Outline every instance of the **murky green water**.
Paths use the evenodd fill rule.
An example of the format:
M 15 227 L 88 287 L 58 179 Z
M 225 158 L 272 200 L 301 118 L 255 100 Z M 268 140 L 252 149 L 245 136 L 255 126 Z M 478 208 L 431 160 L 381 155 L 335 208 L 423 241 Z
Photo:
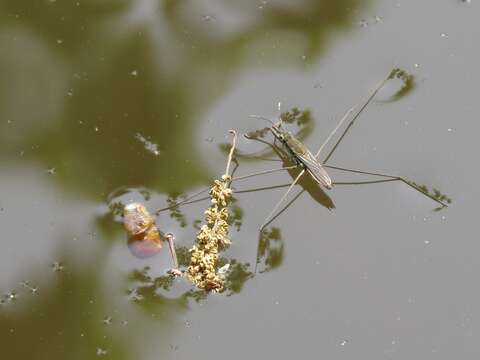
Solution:
M 470 359 L 478 358 L 479 308 L 476 214 L 479 191 L 476 185 L 479 124 L 476 118 L 479 52 L 477 42 L 479 3 L 454 0 L 400 1 L 223 1 L 1 0 L 0 5 L 0 219 L 2 250 L 0 254 L 0 329 L 1 359 L 126 359 L 251 358 Z M 129 201 L 142 201 L 152 212 L 208 185 L 225 171 L 229 128 L 243 134 L 267 124 L 248 115 L 275 116 L 278 101 L 285 111 L 294 107 L 309 110 L 310 122 L 288 125 L 315 152 L 345 112 L 362 98 L 395 66 L 413 76 L 404 88 L 400 80 L 389 81 L 344 138 L 328 163 L 335 166 L 400 175 L 448 195 L 453 203 L 441 211 L 432 211 L 438 205 L 400 182 L 335 188 L 324 192 L 305 178 L 292 195 L 307 190 L 260 235 L 258 228 L 284 191 L 291 178 L 288 173 L 275 173 L 234 183 L 235 198 L 230 248 L 222 254 L 222 264 L 231 263 L 225 293 L 209 294 L 196 290 L 185 278 L 173 279 L 165 274 L 171 265 L 167 249 L 145 260 L 131 253 L 118 210 Z M 200 201 L 157 216 L 157 227 L 176 236 L 180 263 L 185 267 L 208 201 Z M 238 156 L 237 176 L 277 167 L 283 163 Z M 256 153 L 271 159 L 278 157 L 263 144 L 239 138 L 238 154 Z M 329 170 L 335 182 L 371 180 L 366 176 Z

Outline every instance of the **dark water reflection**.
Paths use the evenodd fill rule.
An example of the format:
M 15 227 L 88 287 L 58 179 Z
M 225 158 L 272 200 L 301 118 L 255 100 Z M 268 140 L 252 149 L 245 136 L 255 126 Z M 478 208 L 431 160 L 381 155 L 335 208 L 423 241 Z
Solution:
M 174 279 L 165 273 L 170 261 L 166 250 L 148 259 L 138 259 L 129 250 L 120 215 L 124 203 L 142 201 L 152 211 L 169 206 L 218 177 L 226 156 L 220 149 L 229 127 L 244 133 L 267 125 L 247 115 L 274 108 L 277 101 L 285 100 L 284 110 L 296 107 L 310 111 L 289 119 L 291 128 L 314 150 L 335 124 L 335 118 L 369 90 L 372 83 L 395 65 L 403 69 L 371 108 L 355 137 L 349 136 L 350 153 L 337 152 L 338 164 L 361 164 L 413 178 L 431 196 L 475 210 L 472 200 L 479 193 L 460 166 L 477 152 L 466 146 L 477 131 L 461 119 L 472 118 L 471 95 L 456 96 L 463 87 L 473 90 L 474 33 L 476 5 L 457 2 L 395 3 L 352 0 L 326 1 L 280 1 L 198 2 L 150 0 L 54 1 L 0 0 L 0 227 L 3 233 L 0 260 L 0 331 L 3 359 L 110 359 L 292 357 L 300 348 L 308 358 L 323 352 L 328 358 L 392 356 L 433 358 L 431 354 L 479 355 L 476 346 L 478 293 L 458 279 L 473 283 L 477 273 L 473 228 L 465 224 L 473 212 L 462 209 L 432 214 L 424 199 L 401 187 L 325 192 L 306 176 L 299 187 L 310 195 L 297 200 L 261 234 L 257 228 L 298 169 L 234 184 L 238 192 L 232 207 L 231 235 L 234 244 L 221 256 L 220 267 L 230 263 L 225 292 L 216 296 L 195 289 L 184 279 Z M 208 200 L 161 212 L 156 221 L 162 232 L 174 232 L 178 240 L 179 263 L 185 267 Z M 237 154 L 239 175 L 292 163 L 288 155 L 263 143 L 244 140 Z M 236 100 L 220 117 L 215 113 L 235 89 Z M 433 9 L 440 19 L 423 28 Z M 280 158 L 281 162 L 261 162 L 257 157 Z M 282 79 L 280 87 L 263 76 Z M 373 21 L 381 12 L 383 21 Z

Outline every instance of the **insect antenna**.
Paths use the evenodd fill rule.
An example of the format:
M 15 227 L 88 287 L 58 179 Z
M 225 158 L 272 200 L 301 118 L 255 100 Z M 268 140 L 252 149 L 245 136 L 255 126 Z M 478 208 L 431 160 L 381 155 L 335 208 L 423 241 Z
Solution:
M 254 118 L 264 120 L 269 122 L 270 124 L 275 125 L 275 123 L 270 119 L 266 118 L 262 116 L 256 115 L 249 115 L 250 118 Z

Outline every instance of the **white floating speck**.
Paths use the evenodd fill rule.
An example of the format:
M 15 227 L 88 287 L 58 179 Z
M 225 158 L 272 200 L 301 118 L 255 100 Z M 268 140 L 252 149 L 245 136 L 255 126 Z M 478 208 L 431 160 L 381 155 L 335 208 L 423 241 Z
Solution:
M 96 353 L 97 356 L 103 356 L 107 354 L 107 351 L 106 350 L 101 348 L 97 348 Z
M 155 155 L 155 156 L 159 156 L 160 154 L 160 152 L 157 144 L 152 142 L 148 140 L 142 135 L 139 133 L 138 132 L 135 136 L 135 138 L 144 144 L 145 149 Z
M 207 22 L 212 20 L 216 20 L 215 16 L 211 15 L 203 15 L 202 18 L 203 21 Z

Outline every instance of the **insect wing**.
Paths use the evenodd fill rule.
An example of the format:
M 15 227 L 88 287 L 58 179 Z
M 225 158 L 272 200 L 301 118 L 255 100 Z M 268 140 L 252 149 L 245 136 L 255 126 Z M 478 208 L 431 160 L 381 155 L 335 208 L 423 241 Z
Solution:
M 330 177 L 326 171 L 323 167 L 314 156 L 307 148 L 304 154 L 298 156 L 300 160 L 305 166 L 310 175 L 321 185 L 328 189 L 332 189 L 332 181 Z
M 295 157 L 305 166 L 307 170 L 314 179 L 316 181 L 321 185 L 327 188 L 327 189 L 331 189 L 332 185 L 332 181 L 325 169 L 321 165 L 316 158 L 308 149 L 304 144 L 288 132 L 285 136 L 286 140 L 286 144 Z

